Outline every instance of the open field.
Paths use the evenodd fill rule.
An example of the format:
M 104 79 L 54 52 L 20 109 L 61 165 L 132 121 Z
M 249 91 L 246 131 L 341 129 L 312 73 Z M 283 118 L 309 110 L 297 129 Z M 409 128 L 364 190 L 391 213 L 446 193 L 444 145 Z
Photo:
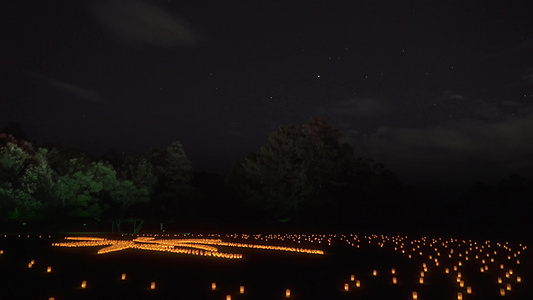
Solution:
M 418 299 L 524 299 L 530 299 L 533 294 L 533 262 L 527 245 L 513 242 L 425 237 L 340 234 L 283 234 L 279 235 L 251 234 L 203 234 L 170 234 L 163 236 L 101 236 L 95 235 L 67 239 L 63 236 L 7 235 L 0 237 L 0 265 L 1 299 L 162 299 L 287 299 L 286 292 L 290 288 L 290 299 L 413 299 L 413 291 Z M 89 241 L 92 245 L 85 246 L 80 243 Z

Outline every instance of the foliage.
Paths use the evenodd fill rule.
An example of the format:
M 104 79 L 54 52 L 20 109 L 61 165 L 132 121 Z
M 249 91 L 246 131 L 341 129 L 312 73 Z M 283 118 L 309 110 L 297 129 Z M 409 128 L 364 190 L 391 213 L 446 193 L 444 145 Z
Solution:
M 258 152 L 250 155 L 240 164 L 235 168 L 229 182 L 236 187 L 242 197 L 251 205 L 260 207 L 274 216 L 281 219 L 294 218 L 299 224 L 300 212 L 300 206 L 307 206 L 316 209 L 324 206 L 326 188 L 335 183 L 336 175 L 340 169 L 339 165 L 346 160 L 345 156 L 350 154 L 347 145 L 341 145 L 338 141 L 341 135 L 321 118 L 314 118 L 302 126 L 282 126 L 277 130 L 270 134 L 266 144 L 260 148 Z
M 40 218 L 43 211 L 45 210 L 52 183 L 50 169 L 46 161 L 46 149 L 40 149 L 35 151 L 30 143 L 24 141 L 16 140 L 11 135 L 0 134 L 0 205 L 1 211 L 5 213 L 2 217 L 10 219 L 33 219 Z

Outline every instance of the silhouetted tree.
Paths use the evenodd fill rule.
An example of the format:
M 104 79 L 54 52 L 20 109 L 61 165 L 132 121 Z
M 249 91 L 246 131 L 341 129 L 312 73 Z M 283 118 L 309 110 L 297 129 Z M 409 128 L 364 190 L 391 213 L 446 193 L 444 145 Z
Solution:
M 283 221 L 294 219 L 300 225 L 300 212 L 303 206 L 312 211 L 324 206 L 325 191 L 327 186 L 335 183 L 336 173 L 341 169 L 339 165 L 346 159 L 343 155 L 349 155 L 350 151 L 345 151 L 346 146 L 341 146 L 338 141 L 340 133 L 320 118 L 314 118 L 302 126 L 283 126 L 269 135 L 268 142 L 260 148 L 258 152 L 250 155 L 232 171 L 232 175 L 228 182 L 236 187 L 242 198 L 252 206 L 260 207 L 276 218 Z
M 197 195 L 197 191 L 191 185 L 192 173 L 193 167 L 191 162 L 187 157 L 181 143 L 176 141 L 167 147 L 155 147 L 150 150 L 146 157 L 153 167 L 154 174 L 157 176 L 157 182 L 155 186 L 153 204 L 158 207 L 160 211 L 158 213 L 159 217 L 164 217 L 168 219 L 174 219 L 177 213 L 185 211 L 193 205 L 194 200 Z
M 18 220 L 23 219 L 27 220 L 42 218 L 42 214 L 46 210 L 47 202 L 49 198 L 52 184 L 51 171 L 46 160 L 46 149 L 40 149 L 34 150 L 31 143 L 21 140 L 17 140 L 13 136 L 0 133 L 0 218 L 14 219 Z

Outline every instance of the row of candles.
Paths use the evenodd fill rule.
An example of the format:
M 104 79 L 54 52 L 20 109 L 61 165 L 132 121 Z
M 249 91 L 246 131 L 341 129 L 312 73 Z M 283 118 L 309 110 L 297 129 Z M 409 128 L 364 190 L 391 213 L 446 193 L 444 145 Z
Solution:
M 155 238 L 141 237 L 131 240 L 109 240 L 104 238 L 86 237 L 66 237 L 67 242 L 53 243 L 52 246 L 63 247 L 83 247 L 108 246 L 97 251 L 98 255 L 130 248 L 154 251 L 159 251 L 183 254 L 206 256 L 233 259 L 238 259 L 242 258 L 242 254 L 232 253 L 225 253 L 219 252 L 217 248 L 212 245 L 227 247 L 232 247 L 291 252 L 323 255 L 325 251 L 317 249 L 311 249 L 273 245 L 267 245 L 223 242 L 221 239 L 170 239 L 156 240 Z
M 461 290 L 457 293 L 457 298 L 462 299 L 464 294 L 472 294 L 472 287 L 465 284 L 460 268 L 468 261 L 469 264 L 480 263 L 479 272 L 484 273 L 490 269 L 499 276 L 496 281 L 501 285 L 500 295 L 504 296 L 507 291 L 511 291 L 511 282 L 522 283 L 522 277 L 516 274 L 512 268 L 515 265 L 520 265 L 519 254 L 528 248 L 521 244 L 511 247 L 508 242 L 495 244 L 487 240 L 480 243 L 471 240 L 445 239 L 429 239 L 424 237 L 410 241 L 406 236 L 384 236 L 372 235 L 368 236 L 324 234 L 314 235 L 277 235 L 273 234 L 267 235 L 258 234 L 254 235 L 243 234 L 239 235 L 235 234 L 225 236 L 236 239 L 254 239 L 260 241 L 265 241 L 321 243 L 326 241 L 329 245 L 335 239 L 346 243 L 351 246 L 357 248 L 364 245 L 376 245 L 381 248 L 390 247 L 411 259 L 418 257 L 424 260 L 418 282 L 424 284 L 424 273 L 428 271 L 428 264 L 431 263 L 436 268 L 443 268 L 445 273 L 455 277 Z M 293 249 L 305 249 L 275 245 L 265 245 L 223 242 L 219 239 L 190 239 L 186 240 L 187 247 L 198 246 L 202 243 L 221 246 L 234 247 L 245 247 L 261 249 L 307 252 Z M 163 240 L 154 240 L 155 235 L 144 235 L 136 239 L 138 243 L 147 245 L 159 243 L 163 251 L 167 251 L 177 239 Z M 102 244 L 109 245 L 109 240 L 102 238 L 73 237 L 69 239 L 87 242 L 86 246 Z M 313 249 L 308 249 L 307 253 L 318 254 L 323 254 L 323 250 Z M 397 284 L 397 278 L 393 275 L 391 284 Z M 361 282 L 354 279 L 355 287 L 360 287 Z M 413 291 L 412 299 L 418 299 L 417 292 Z M 345 290 L 349 290 L 351 285 L 344 283 Z M 221 237 L 218 233 L 207 237 Z M 373 270 L 373 276 L 377 276 L 377 270 Z M 152 245 L 150 250 L 157 248 Z M 33 262 L 30 262 L 29 267 L 33 266 Z M 192 249 L 186 249 L 190 251 L 199 251 Z M 496 272 L 500 270 L 505 273 Z M 451 271 L 453 264 L 453 274 Z

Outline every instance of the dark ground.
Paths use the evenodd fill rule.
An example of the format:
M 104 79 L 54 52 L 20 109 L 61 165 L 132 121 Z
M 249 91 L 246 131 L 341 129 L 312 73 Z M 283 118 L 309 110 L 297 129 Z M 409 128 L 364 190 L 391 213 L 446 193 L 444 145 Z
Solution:
M 331 246 L 303 243 L 299 247 L 324 249 L 324 256 L 237 248 L 223 249 L 227 252 L 242 253 L 244 258 L 240 260 L 228 260 L 130 249 L 97 256 L 96 251 L 103 247 L 77 248 L 51 247 L 52 242 L 62 241 L 62 236 L 29 236 L 14 236 L 0 237 L 0 248 L 5 251 L 0 257 L 0 280 L 2 288 L 0 299 L 47 299 L 54 296 L 56 300 L 71 299 L 226 299 L 226 295 L 231 294 L 233 299 L 284 299 L 285 289 L 290 287 L 292 294 L 291 299 L 411 299 L 412 290 L 418 291 L 418 299 L 457 299 L 458 285 L 450 275 L 444 274 L 444 267 L 450 264 L 443 256 L 439 268 L 418 256 L 409 257 L 394 250 L 391 243 L 382 248 L 374 242 L 370 244 L 362 239 L 361 248 L 348 247 L 346 243 L 334 238 Z M 471 260 L 462 267 L 463 278 L 473 289 L 473 295 L 464 295 L 464 299 L 502 299 L 496 279 L 502 271 L 491 265 L 488 272 L 480 273 L 476 263 Z M 522 276 L 522 284 L 514 283 L 504 299 L 530 299 L 533 294 L 533 262 L 528 248 L 519 255 L 522 263 L 513 267 L 514 274 Z M 362 287 L 356 290 L 351 282 L 349 293 L 343 290 L 344 283 L 349 283 L 350 274 L 355 274 L 357 279 L 361 280 Z M 428 262 L 429 269 L 423 285 L 417 284 L 422 262 Z M 390 271 L 392 267 L 396 268 L 398 284 L 392 286 Z M 245 295 L 238 295 L 239 285 L 245 285 Z M 81 280 L 87 280 L 87 289 L 80 289 Z M 148 290 L 152 281 L 156 282 L 157 290 Z M 288 242 L 268 241 L 273 244 L 286 246 Z M 34 268 L 28 269 L 28 261 L 35 259 Z M 211 291 L 211 282 L 217 282 L 217 291 Z M 121 282 L 120 275 L 127 272 L 127 280 Z M 378 277 L 370 276 L 373 269 L 378 269 Z M 266 243 L 262 241 L 246 240 L 247 243 Z M 52 273 L 46 273 L 47 266 L 52 266 Z M 498 248 L 500 257 L 505 254 L 503 249 Z M 223 236 L 224 241 L 234 241 Z M 519 247 L 509 243 L 515 250 Z M 494 248 L 497 241 L 491 241 Z M 414 240 L 409 236 L 408 242 Z

